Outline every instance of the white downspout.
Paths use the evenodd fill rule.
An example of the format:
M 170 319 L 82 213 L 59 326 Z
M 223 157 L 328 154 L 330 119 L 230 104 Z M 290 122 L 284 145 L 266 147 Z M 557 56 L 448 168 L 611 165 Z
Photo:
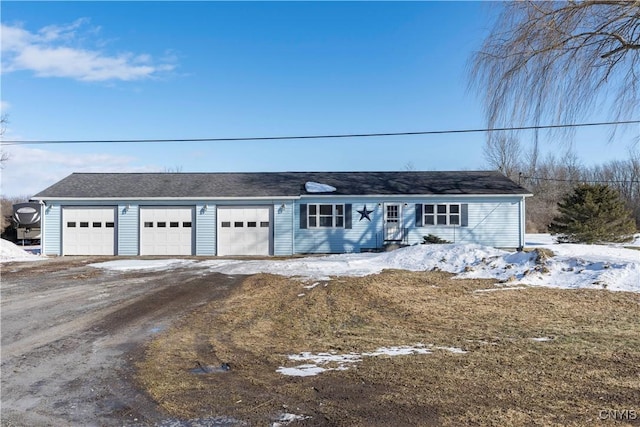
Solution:
M 45 256 L 45 225 L 46 221 L 45 220 L 46 206 L 43 200 L 39 201 L 41 208 L 40 216 L 41 222 L 41 242 L 40 247 L 41 245 L 41 251 L 40 256 Z
M 295 255 L 295 249 L 296 231 L 295 224 L 296 226 L 295 218 L 295 214 L 296 208 L 295 201 L 292 201 L 291 207 L 292 211 L 292 254 L 290 255 Z
M 521 228 L 520 237 L 520 250 L 524 250 L 525 245 L 525 241 L 526 219 L 526 196 L 522 196 L 520 222 L 520 230 Z

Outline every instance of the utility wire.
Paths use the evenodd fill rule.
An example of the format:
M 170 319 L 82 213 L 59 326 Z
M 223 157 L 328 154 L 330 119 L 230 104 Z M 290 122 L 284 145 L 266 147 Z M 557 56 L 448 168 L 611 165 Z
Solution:
M 317 135 L 285 136 L 250 137 L 215 138 L 191 138 L 169 139 L 127 139 L 93 140 L 16 140 L 0 141 L 0 145 L 25 145 L 48 144 L 96 144 L 119 143 L 147 143 L 151 142 L 162 143 L 191 142 L 219 142 L 252 141 L 295 140 L 341 138 L 363 138 L 393 136 L 404 136 L 427 135 L 471 133 L 479 133 L 503 131 L 511 131 L 545 129 L 570 128 L 614 125 L 635 124 L 639 124 L 640 120 L 631 120 L 629 121 L 597 122 L 574 124 L 546 125 L 512 127 L 494 128 L 447 130 L 404 132 L 376 133 L 349 134 Z

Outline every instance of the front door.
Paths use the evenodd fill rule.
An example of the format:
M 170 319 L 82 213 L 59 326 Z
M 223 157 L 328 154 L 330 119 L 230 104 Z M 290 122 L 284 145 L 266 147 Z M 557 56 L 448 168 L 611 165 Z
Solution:
M 402 241 L 402 218 L 401 209 L 402 205 L 398 203 L 386 203 L 385 206 L 385 214 L 384 218 L 385 228 L 385 241 Z

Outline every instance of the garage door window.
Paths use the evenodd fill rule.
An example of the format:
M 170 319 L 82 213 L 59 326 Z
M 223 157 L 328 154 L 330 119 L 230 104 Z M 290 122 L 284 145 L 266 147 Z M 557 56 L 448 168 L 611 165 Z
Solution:
M 155 223 L 152 222 L 144 222 L 144 227 L 147 228 L 153 228 L 153 224 Z
M 106 228 L 114 228 L 114 222 L 106 222 L 105 225 Z
M 87 222 L 80 222 L 80 227 L 83 228 L 87 228 L 89 227 L 89 223 Z
M 244 224 L 243 222 L 234 222 L 234 227 L 237 228 L 242 228 Z
M 100 228 L 102 227 L 102 223 L 100 222 L 93 222 L 93 228 Z
M 76 222 L 68 222 L 67 225 L 67 227 L 71 228 L 75 228 L 76 226 Z
M 170 227 L 173 228 L 178 228 L 179 226 L 179 222 L 170 222 Z
M 269 227 L 269 222 L 260 222 L 260 227 L 264 228 Z
M 183 228 L 190 228 L 192 227 L 192 223 L 190 222 L 183 222 Z

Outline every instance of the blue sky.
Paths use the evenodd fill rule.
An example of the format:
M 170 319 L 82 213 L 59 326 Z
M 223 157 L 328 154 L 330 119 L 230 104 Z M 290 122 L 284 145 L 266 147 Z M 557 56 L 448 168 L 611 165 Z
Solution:
M 52 140 L 208 138 L 420 131 L 485 127 L 479 99 L 467 89 L 466 69 L 471 52 L 477 50 L 499 6 L 475 2 L 1 2 L 2 17 L 2 111 L 10 118 L 3 140 Z M 74 171 L 160 171 L 173 167 L 185 172 L 315 170 L 402 170 L 409 163 L 418 170 L 486 169 L 483 153 L 484 134 L 451 135 L 267 142 L 165 143 L 3 146 L 12 156 L 2 172 L 3 195 L 31 195 Z M 604 130 L 579 131 L 575 142 L 580 159 L 587 164 L 625 157 L 631 138 L 624 137 L 607 144 Z M 558 141 L 543 141 L 544 150 L 556 150 Z M 523 134 L 521 140 L 526 144 L 530 135 Z

